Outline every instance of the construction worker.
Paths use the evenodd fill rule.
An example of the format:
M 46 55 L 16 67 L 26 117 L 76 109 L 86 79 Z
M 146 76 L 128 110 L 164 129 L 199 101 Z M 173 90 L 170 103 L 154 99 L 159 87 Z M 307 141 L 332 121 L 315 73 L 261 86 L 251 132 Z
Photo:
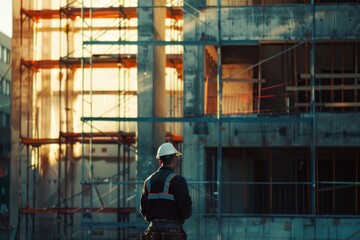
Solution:
M 156 157 L 159 160 L 160 168 L 148 177 L 144 182 L 141 198 L 140 212 L 149 224 L 143 235 L 140 236 L 142 240 L 152 239 L 153 240 L 182 240 L 186 239 L 186 234 L 183 229 L 182 225 L 186 219 L 190 217 L 192 212 L 192 203 L 186 180 L 181 176 L 174 173 L 174 171 L 177 161 L 177 157 L 183 155 L 170 143 L 163 143 L 158 149 Z

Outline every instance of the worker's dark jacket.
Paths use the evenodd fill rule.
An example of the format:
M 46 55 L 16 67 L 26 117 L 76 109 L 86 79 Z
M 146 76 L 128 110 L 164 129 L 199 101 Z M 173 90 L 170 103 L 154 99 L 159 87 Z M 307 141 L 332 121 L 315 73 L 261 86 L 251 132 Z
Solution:
M 192 203 L 186 180 L 182 176 L 175 174 L 171 168 L 162 166 L 155 172 L 145 180 L 141 197 L 140 213 L 144 216 L 146 221 L 150 222 L 157 219 L 167 219 L 174 220 L 182 224 L 183 224 L 185 220 L 191 216 L 192 210 Z

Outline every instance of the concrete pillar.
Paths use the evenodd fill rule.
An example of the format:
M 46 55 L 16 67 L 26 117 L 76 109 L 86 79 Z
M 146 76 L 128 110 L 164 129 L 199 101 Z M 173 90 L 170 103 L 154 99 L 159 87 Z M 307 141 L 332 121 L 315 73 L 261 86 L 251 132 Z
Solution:
M 165 70 L 166 64 L 165 47 L 158 45 L 152 43 L 157 40 L 165 40 L 165 25 L 166 9 L 158 6 L 165 6 L 165 0 L 140 0 L 138 11 L 138 41 L 148 41 L 150 45 L 138 45 L 138 117 L 166 117 L 165 92 Z M 159 145 L 165 141 L 165 123 L 138 122 L 138 124 L 138 160 L 137 175 L 139 180 L 143 180 L 153 171 L 159 166 L 155 158 L 156 151 Z
M 190 46 L 185 44 L 184 47 L 183 59 L 184 79 L 184 117 L 196 117 L 204 115 L 204 75 L 203 71 L 204 67 L 204 45 L 192 45 Z M 198 176 L 203 162 L 203 148 L 204 144 L 202 140 L 207 128 L 207 123 L 199 123 L 193 122 L 191 123 L 184 123 L 183 128 L 183 134 L 184 140 L 183 144 L 184 158 L 183 166 L 184 170 L 184 176 L 189 180 L 201 180 L 202 176 Z M 192 0 L 187 0 L 184 6 L 184 41 L 198 41 L 201 37 L 200 26 L 198 25 L 203 24 L 200 20 L 200 11 L 196 10 L 198 5 L 203 5 L 202 1 Z
M 19 204 L 21 204 L 20 193 L 21 182 L 20 179 L 22 173 L 20 161 L 21 157 L 20 144 L 20 135 L 27 134 L 19 127 L 26 124 L 27 117 L 27 113 L 20 108 L 21 103 L 25 104 L 28 100 L 25 95 L 29 86 L 29 82 L 25 81 L 21 82 L 20 67 L 21 69 L 20 57 L 29 52 L 28 49 L 31 48 L 31 42 L 32 38 L 31 31 L 24 33 L 23 38 L 24 39 L 21 43 L 21 33 L 20 29 L 21 23 L 20 6 L 20 2 L 13 2 L 13 27 L 12 50 L 12 80 L 11 85 L 12 93 L 11 100 L 12 98 L 11 111 L 11 148 L 10 171 L 10 182 L 14 184 L 14 187 L 10 187 L 10 203 L 9 205 L 10 217 L 9 221 L 10 227 L 16 227 L 19 222 Z M 23 78 L 26 79 L 25 73 L 23 73 Z

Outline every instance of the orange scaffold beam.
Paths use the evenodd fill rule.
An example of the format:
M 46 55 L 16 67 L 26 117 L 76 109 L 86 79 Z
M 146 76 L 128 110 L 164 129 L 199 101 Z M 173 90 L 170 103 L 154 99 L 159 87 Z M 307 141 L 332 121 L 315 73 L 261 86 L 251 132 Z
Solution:
M 76 68 L 80 68 L 82 67 L 89 68 L 90 66 L 94 68 L 116 68 L 121 67 L 128 68 L 137 67 L 137 62 L 136 64 L 137 59 L 136 54 L 113 54 L 109 55 L 98 55 L 91 58 L 91 65 L 90 62 L 90 58 L 84 58 L 86 59 L 78 58 L 65 58 L 58 60 L 29 60 L 21 59 L 21 63 L 25 66 L 35 71 L 39 71 L 41 69 L 51 69 L 63 67 Z M 167 67 L 181 68 L 182 64 L 182 58 L 180 54 L 171 54 L 166 56 L 167 58 Z
M 46 60 L 29 60 L 21 59 L 21 63 L 25 66 L 34 70 L 37 71 L 40 69 L 50 69 L 63 67 L 76 68 L 80 68 L 82 67 L 87 68 L 91 67 L 98 68 L 114 68 L 123 67 L 127 68 L 136 67 L 136 55 L 132 54 L 120 54 L 118 55 L 107 55 L 103 57 L 95 57 L 91 59 L 91 65 L 90 62 L 90 58 L 71 58 L 51 60 L 50 59 Z
M 75 19 L 81 17 L 83 12 L 84 18 L 125 18 L 129 19 L 133 18 L 137 18 L 137 7 L 119 7 L 97 8 L 79 8 L 65 7 L 67 8 L 53 9 L 31 10 L 22 8 L 21 13 L 27 16 L 35 21 L 42 19 L 59 19 L 62 13 L 66 17 L 74 20 Z M 172 18 L 178 20 L 183 18 L 183 10 L 179 7 L 166 7 L 166 18 Z
M 71 142 L 80 142 L 84 141 L 84 143 L 86 143 L 90 142 L 90 138 L 93 143 L 113 143 L 120 142 L 126 144 L 134 144 L 136 141 L 136 134 L 133 132 L 126 133 L 124 132 L 101 132 L 85 133 L 63 132 L 59 134 L 68 141 L 65 142 L 73 141 Z
M 44 144 L 57 144 L 63 142 L 61 139 L 57 138 L 35 138 L 37 139 L 27 138 L 21 137 L 21 143 L 26 145 L 30 145 L 36 147 L 38 147 Z
M 117 143 L 130 144 L 134 144 L 136 141 L 136 137 L 135 133 L 113 132 L 106 132 L 84 133 L 62 132 L 60 134 L 60 138 L 31 138 L 21 137 L 21 143 L 26 145 L 30 145 L 34 147 L 40 147 L 41 145 L 52 144 L 58 144 L 73 143 L 77 142 L 82 143 L 89 143 L 90 141 L 95 144 L 113 144 Z
M 82 10 L 85 18 L 89 18 L 90 16 L 93 18 L 137 18 L 137 11 L 135 7 L 125 7 L 127 8 L 121 7 L 117 8 L 113 7 L 107 8 L 76 8 L 66 7 L 68 8 L 53 9 L 31 10 L 22 8 L 21 13 L 29 17 L 35 21 L 42 19 L 59 19 L 62 13 L 69 18 L 74 19 L 78 18 L 82 16 Z
M 55 214 L 59 213 L 61 214 L 82 213 L 113 213 L 128 214 L 136 212 L 135 208 L 83 208 L 32 208 L 24 207 L 26 208 L 21 208 L 21 212 L 24 214 Z
M 167 132 L 166 135 L 166 140 L 169 142 L 175 142 L 179 143 L 183 142 L 183 137 L 181 135 L 177 135 L 173 133 L 169 132 Z

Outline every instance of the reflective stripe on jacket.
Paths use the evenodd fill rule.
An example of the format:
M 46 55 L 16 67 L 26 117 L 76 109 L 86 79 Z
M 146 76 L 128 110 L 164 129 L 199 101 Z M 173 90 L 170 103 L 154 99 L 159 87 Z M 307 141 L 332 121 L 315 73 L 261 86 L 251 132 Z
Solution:
M 170 182 L 175 175 L 176 177 L 176 174 L 174 173 L 170 173 L 167 177 L 164 184 L 163 191 L 164 192 L 156 193 L 151 193 L 151 177 L 146 181 L 146 185 L 148 193 L 148 199 L 165 199 L 173 201 L 175 201 L 174 195 L 169 193 L 169 188 Z

